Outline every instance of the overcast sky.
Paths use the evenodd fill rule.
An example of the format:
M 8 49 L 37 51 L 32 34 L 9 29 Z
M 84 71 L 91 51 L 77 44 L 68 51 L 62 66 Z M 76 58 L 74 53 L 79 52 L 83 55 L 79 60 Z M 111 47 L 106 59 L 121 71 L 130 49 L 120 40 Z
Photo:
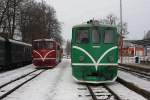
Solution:
M 47 3 L 53 7 L 56 11 L 56 13 L 58 20 L 62 22 L 62 34 L 65 39 L 71 39 L 71 32 L 72 26 L 77 25 L 75 24 L 80 24 L 83 22 L 85 22 L 90 19 L 95 18 L 93 19 L 98 19 L 103 18 L 109 14 L 113 14 L 119 17 L 119 3 L 120 0 L 47 0 Z M 142 39 L 144 35 L 144 30 L 146 33 L 149 29 L 150 31 L 150 0 L 122 0 L 123 2 L 123 21 L 128 23 L 128 30 L 130 33 L 127 38 L 128 39 Z

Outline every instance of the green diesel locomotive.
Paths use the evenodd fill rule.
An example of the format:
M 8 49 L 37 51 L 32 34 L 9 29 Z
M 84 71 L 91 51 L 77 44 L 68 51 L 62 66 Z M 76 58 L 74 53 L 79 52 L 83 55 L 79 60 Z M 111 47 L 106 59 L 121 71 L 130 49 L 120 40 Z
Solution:
M 118 49 L 119 35 L 117 32 L 117 28 L 113 26 L 109 25 L 102 25 L 98 23 L 94 23 L 94 21 L 90 21 L 89 23 L 77 25 L 72 28 L 72 37 L 71 44 L 72 42 L 71 51 L 71 56 L 72 74 L 74 79 L 79 82 L 90 83 L 103 83 L 112 82 L 116 80 L 117 76 L 118 56 Z

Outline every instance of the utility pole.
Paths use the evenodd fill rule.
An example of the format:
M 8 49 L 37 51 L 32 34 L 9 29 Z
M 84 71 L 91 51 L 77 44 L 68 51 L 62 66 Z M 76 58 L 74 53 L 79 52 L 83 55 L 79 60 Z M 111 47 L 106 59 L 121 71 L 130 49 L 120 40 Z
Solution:
M 121 41 L 120 54 L 120 59 L 122 64 L 122 62 L 123 52 L 122 54 L 123 50 L 123 39 L 122 28 L 123 30 L 122 26 L 123 28 L 122 22 L 123 24 L 122 19 L 122 0 L 120 0 L 120 19 L 121 29 L 120 33 L 121 31 L 120 36 L 121 34 Z

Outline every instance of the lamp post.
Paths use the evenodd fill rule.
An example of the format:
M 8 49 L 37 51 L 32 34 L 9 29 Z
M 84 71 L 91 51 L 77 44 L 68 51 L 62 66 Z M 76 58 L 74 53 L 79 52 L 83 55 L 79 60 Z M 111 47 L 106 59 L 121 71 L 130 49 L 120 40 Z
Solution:
M 122 0 L 120 0 L 120 19 L 121 29 L 120 33 L 121 31 L 120 36 L 121 34 L 121 43 L 120 52 L 120 56 L 121 58 L 120 59 L 122 64 L 122 58 L 123 54 L 122 53 L 123 49 L 122 51 L 123 47 L 123 40 L 122 27 L 123 27 L 122 22 Z

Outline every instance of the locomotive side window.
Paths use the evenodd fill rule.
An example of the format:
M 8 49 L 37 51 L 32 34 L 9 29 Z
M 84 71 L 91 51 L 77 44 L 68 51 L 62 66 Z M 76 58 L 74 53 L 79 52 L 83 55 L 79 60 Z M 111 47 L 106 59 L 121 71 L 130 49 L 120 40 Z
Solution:
M 104 43 L 114 43 L 114 32 L 111 30 L 106 30 L 105 32 L 104 39 Z
M 100 35 L 98 31 L 99 30 L 92 30 L 92 42 L 95 43 L 99 43 L 100 39 Z
M 57 46 L 57 50 L 60 50 L 60 46 Z
M 89 39 L 88 30 L 80 30 L 77 32 L 76 41 L 78 43 L 88 43 L 89 41 Z

